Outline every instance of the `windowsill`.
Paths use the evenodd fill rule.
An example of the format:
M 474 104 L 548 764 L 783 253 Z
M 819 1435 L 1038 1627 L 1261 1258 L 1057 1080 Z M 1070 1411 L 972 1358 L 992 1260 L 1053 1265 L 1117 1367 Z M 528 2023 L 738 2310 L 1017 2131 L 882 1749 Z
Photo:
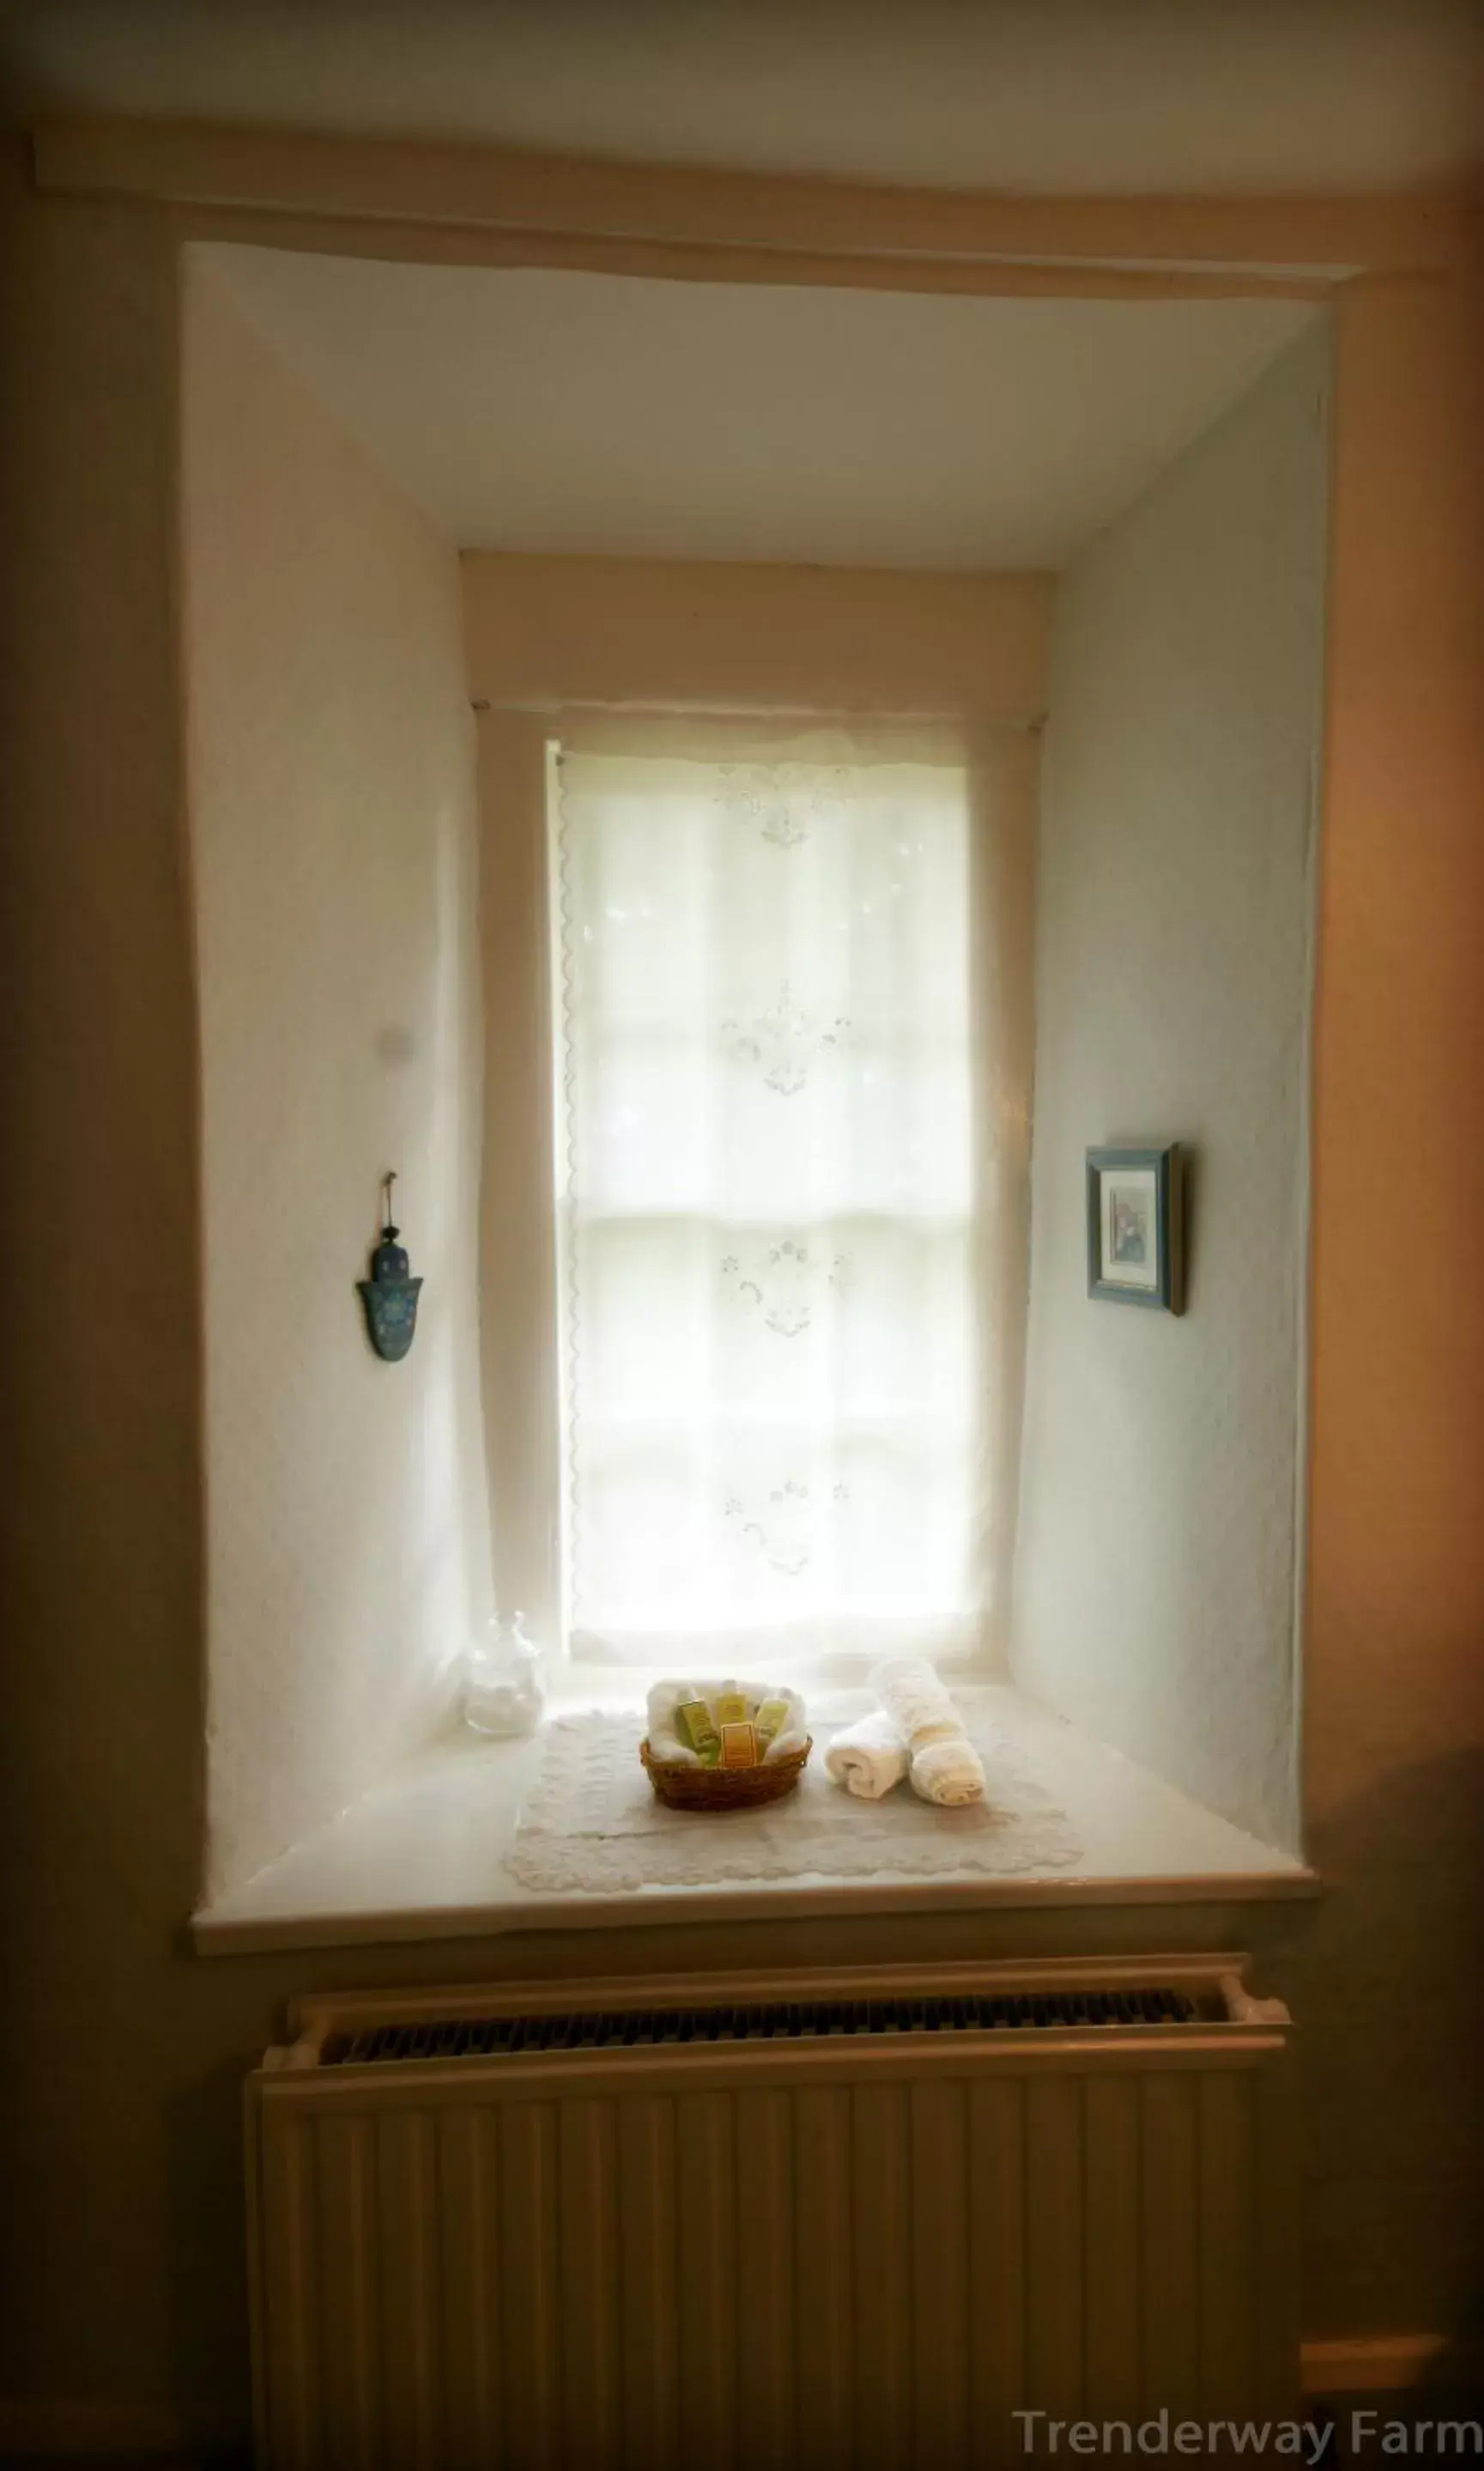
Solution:
M 395 1942 L 425 1942 L 526 1931 L 834 1913 L 1253 1900 L 1310 1895 L 1318 1883 L 1305 1865 L 1230 1824 L 1127 1760 L 1047 1714 L 1009 1685 L 987 1685 L 995 1715 L 1034 1776 L 1064 1808 L 1084 1850 L 1073 1869 L 944 1881 L 801 1877 L 708 1887 L 653 1888 L 609 1895 L 538 1894 L 522 1885 L 502 1867 L 520 1807 L 541 1762 L 540 1741 L 489 1741 L 464 1730 L 417 1757 L 342 1815 L 193 1918 L 194 1943 L 204 1954 Z M 559 1701 L 568 1706 L 641 1705 L 643 1676 L 591 1669 L 567 1678 Z M 843 1717 L 867 1704 L 862 1694 L 829 1708 Z

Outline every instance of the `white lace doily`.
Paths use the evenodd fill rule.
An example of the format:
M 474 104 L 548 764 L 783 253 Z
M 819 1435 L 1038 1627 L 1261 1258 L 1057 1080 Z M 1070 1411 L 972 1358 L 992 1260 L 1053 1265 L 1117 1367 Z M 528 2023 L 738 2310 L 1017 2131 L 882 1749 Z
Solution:
M 1082 1853 L 1063 1810 L 1025 1774 L 1020 1758 L 1000 1739 L 970 1727 L 987 1773 L 986 1803 L 955 1809 L 938 1809 L 901 1785 L 876 1802 L 851 1796 L 828 1780 L 823 1760 L 831 1727 L 817 1730 L 813 1755 L 795 1794 L 760 1810 L 703 1816 L 671 1811 L 657 1800 L 638 1757 L 640 1720 L 631 1714 L 590 1713 L 554 1719 L 545 1730 L 542 1774 L 520 1814 L 506 1867 L 526 1888 L 546 1892 L 619 1893 L 653 1886 L 697 1886 L 755 1879 L 891 1876 L 915 1879 L 1028 1872 L 1075 1865 Z

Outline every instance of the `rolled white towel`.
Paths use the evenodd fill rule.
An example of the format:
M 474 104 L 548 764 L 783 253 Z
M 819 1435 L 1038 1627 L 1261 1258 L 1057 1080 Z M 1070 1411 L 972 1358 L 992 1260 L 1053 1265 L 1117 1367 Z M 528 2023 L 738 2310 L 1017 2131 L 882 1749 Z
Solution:
M 966 1734 L 929 1743 L 913 1754 L 910 1769 L 911 1785 L 919 1796 L 942 1807 L 978 1803 L 985 1799 L 986 1781 L 982 1760 Z
M 906 1745 L 912 1788 L 926 1800 L 947 1807 L 983 1800 L 986 1784 L 982 1762 L 968 1739 L 960 1713 L 935 1670 L 925 1662 L 894 1659 L 876 1667 L 870 1679 L 885 1712 L 896 1726 Z
M 872 1800 L 880 1799 L 896 1786 L 907 1773 L 909 1755 L 898 1727 L 884 1709 L 876 1709 L 837 1732 L 825 1753 L 825 1768 L 833 1781 L 854 1795 Z

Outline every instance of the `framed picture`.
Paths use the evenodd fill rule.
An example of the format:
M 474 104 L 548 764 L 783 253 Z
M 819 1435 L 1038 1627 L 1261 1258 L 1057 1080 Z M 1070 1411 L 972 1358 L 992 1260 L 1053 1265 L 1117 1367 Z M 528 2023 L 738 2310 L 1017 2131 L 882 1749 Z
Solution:
M 1179 1146 L 1090 1148 L 1085 1155 L 1089 1296 L 1179 1313 L 1183 1307 L 1183 1245 L 1181 1164 Z

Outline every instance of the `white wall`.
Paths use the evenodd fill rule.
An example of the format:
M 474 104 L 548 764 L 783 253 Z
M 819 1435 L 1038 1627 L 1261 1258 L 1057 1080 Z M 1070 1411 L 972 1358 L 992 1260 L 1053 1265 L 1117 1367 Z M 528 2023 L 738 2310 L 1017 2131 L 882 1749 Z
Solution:
M 480 1055 L 473 723 L 465 689 L 456 554 L 327 418 L 197 258 L 187 264 L 184 385 L 184 525 L 190 805 L 200 1005 L 207 1423 L 210 1885 L 242 1878 L 359 1795 L 431 1722 L 446 1663 L 461 1645 L 489 1590 L 477 1386 L 476 1232 Z M 389 1367 L 369 1350 L 355 1287 L 377 1234 L 380 1174 L 398 1169 L 397 1214 L 425 1291 L 412 1354 Z
M 1286 1845 L 1296 1841 L 1296 1564 L 1312 840 L 1321 698 L 1329 336 L 1318 325 L 1082 556 L 1062 583 L 1055 639 L 1038 870 L 1037 1028 L 1028 1394 L 1012 1660 L 1018 1681 L 1051 1706 L 1244 1826 Z M 1085 1297 L 1084 1149 L 1121 1139 L 1188 1142 L 1192 1150 L 1189 1311 L 1180 1320 Z

